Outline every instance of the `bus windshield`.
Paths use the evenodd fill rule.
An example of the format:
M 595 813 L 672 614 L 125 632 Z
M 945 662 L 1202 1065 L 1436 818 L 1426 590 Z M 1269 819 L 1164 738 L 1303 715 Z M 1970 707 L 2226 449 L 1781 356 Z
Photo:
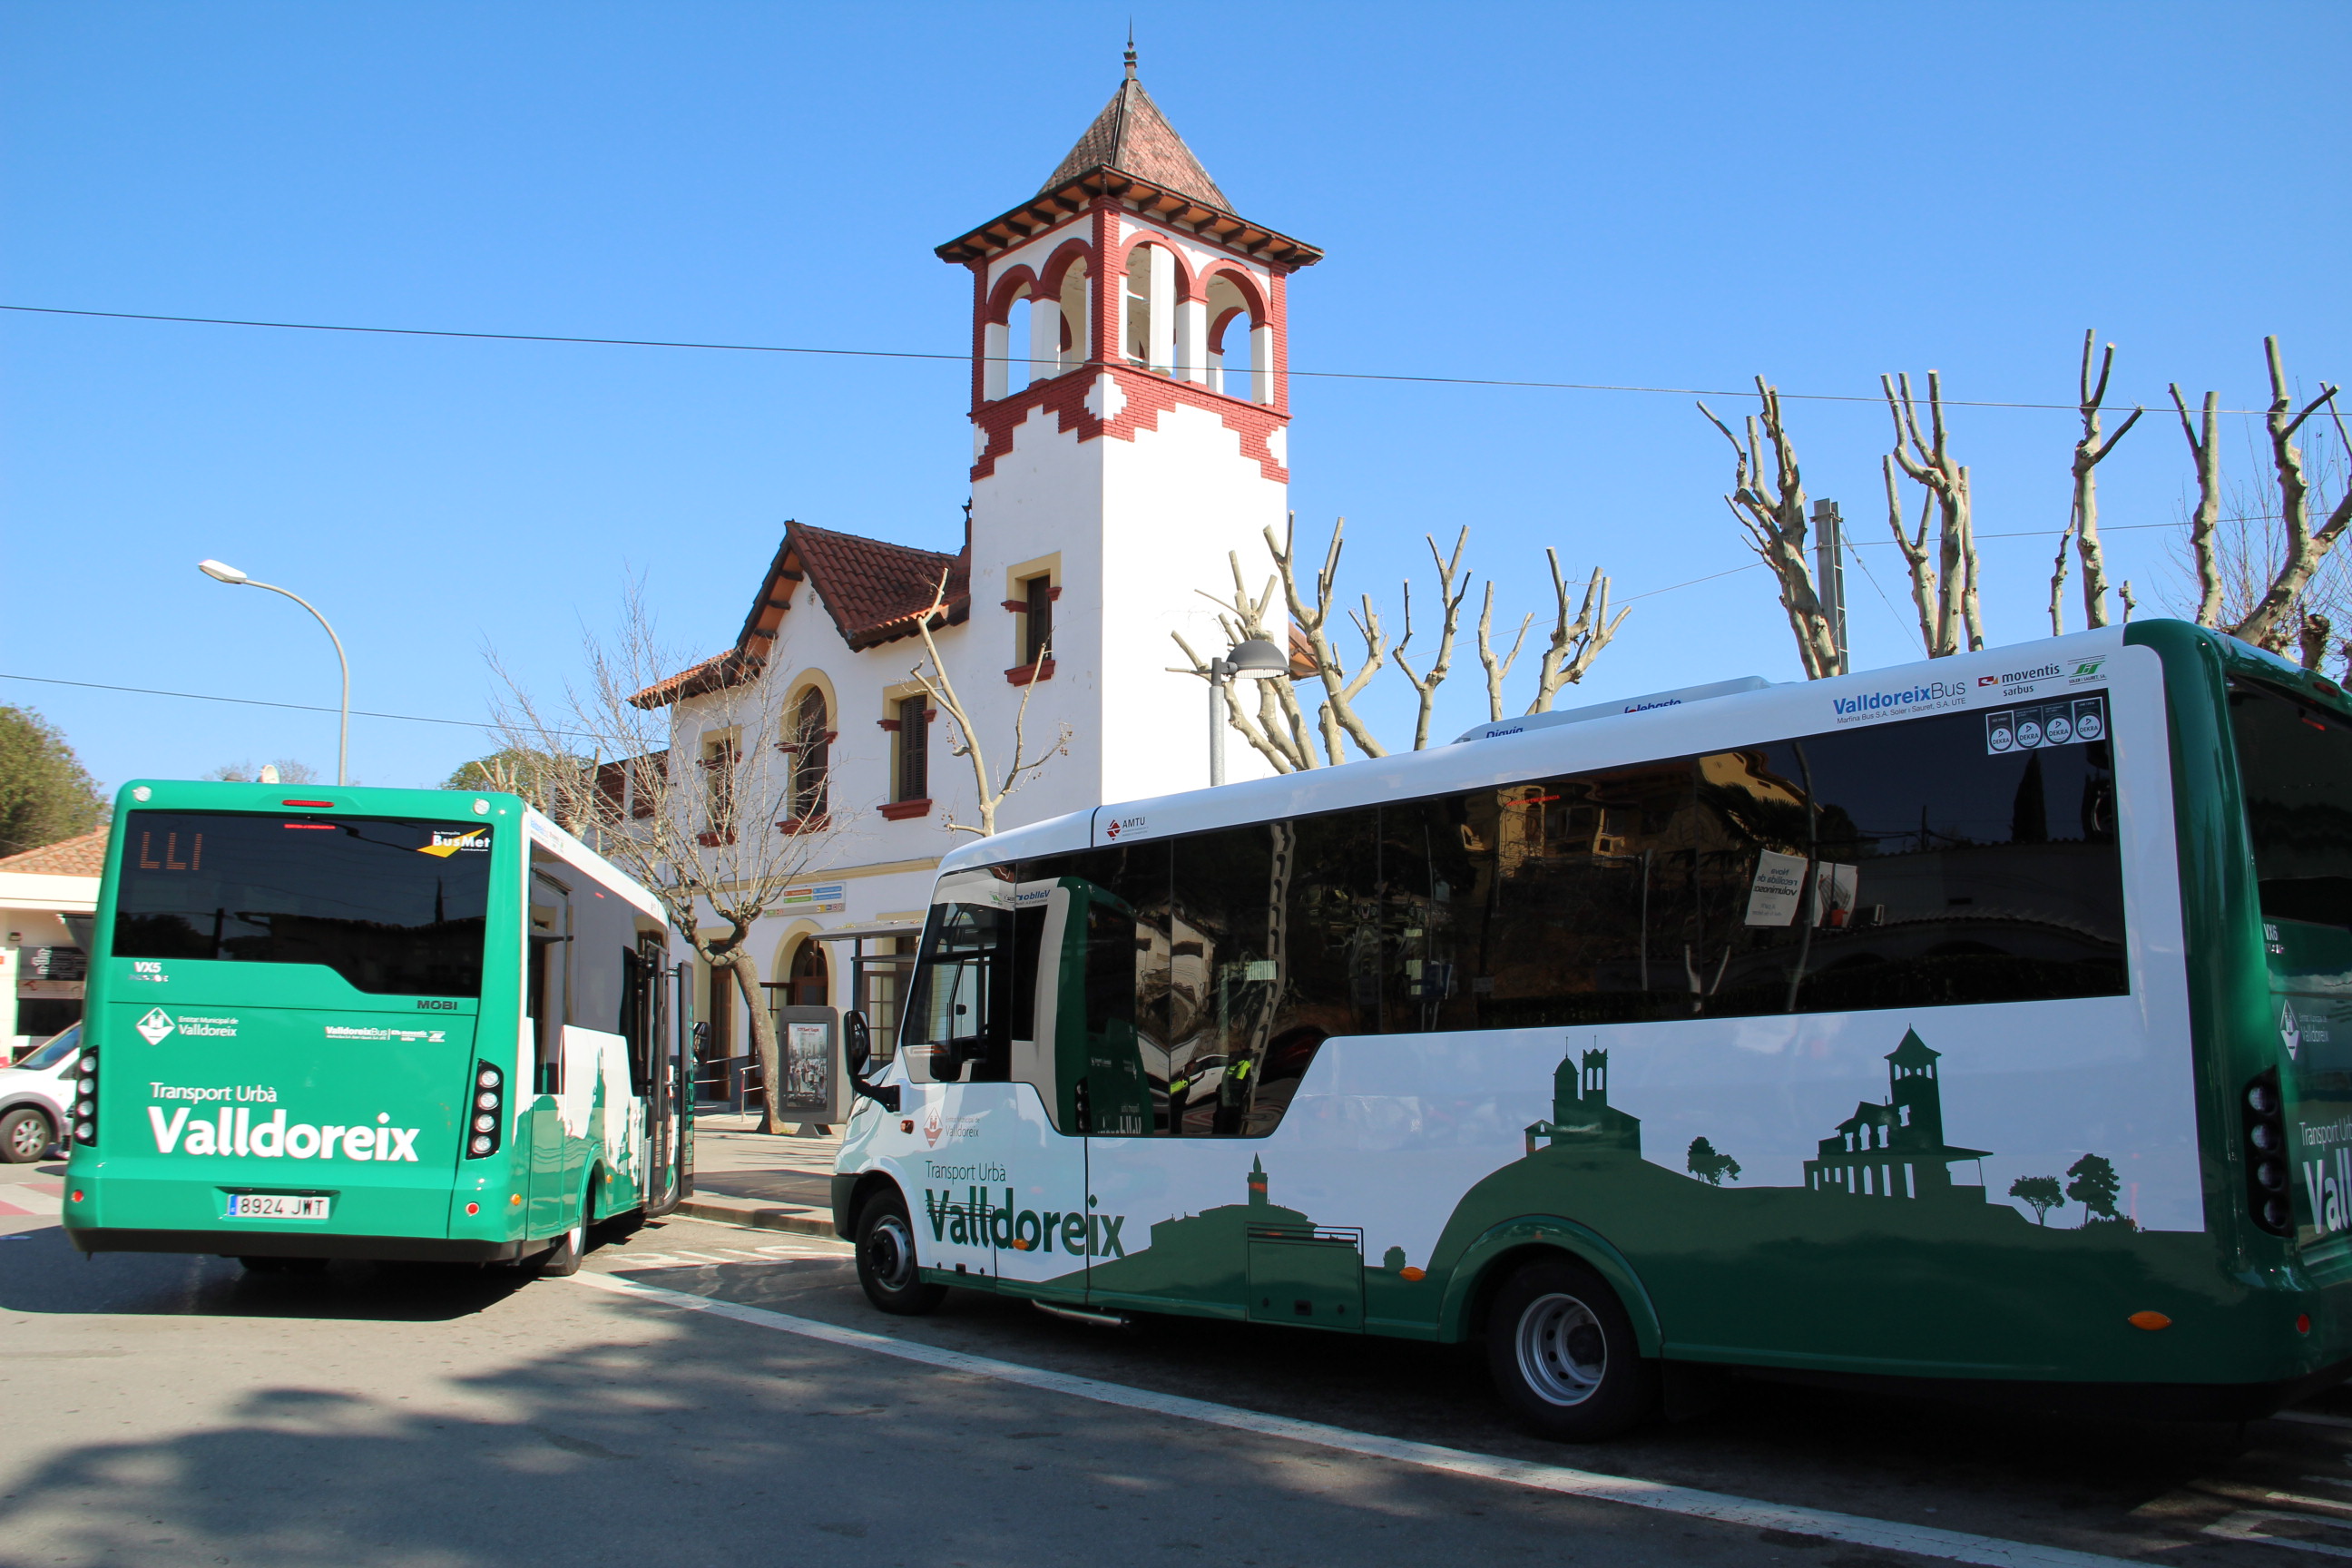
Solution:
M 2229 700 L 2263 916 L 2352 929 L 2352 726 L 2343 718 L 2264 685 L 2233 680 Z
M 192 959 L 324 965 L 364 993 L 476 997 L 480 992 L 492 829 L 440 822 L 305 815 L 138 811 L 126 816 L 111 951 L 118 958 Z

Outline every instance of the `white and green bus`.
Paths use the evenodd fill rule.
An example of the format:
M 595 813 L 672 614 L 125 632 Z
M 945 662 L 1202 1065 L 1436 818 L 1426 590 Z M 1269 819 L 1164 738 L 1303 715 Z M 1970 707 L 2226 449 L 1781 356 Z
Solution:
M 83 1252 L 153 1251 L 235 1256 L 256 1271 L 317 1268 L 334 1258 L 525 1264 L 549 1275 L 575 1271 L 595 1225 L 625 1226 L 674 1207 L 692 1184 L 690 1089 L 680 1072 L 689 1000 L 656 899 L 518 797 L 502 794 L 142 780 L 120 794 L 95 925 L 63 1216 L 68 1237 Z
M 972 844 L 943 861 L 895 1053 L 868 1070 L 835 1180 L 835 1216 L 877 1307 L 929 1311 L 950 1286 L 1016 1296 L 1079 1316 L 1173 1313 L 1442 1342 L 1480 1340 L 1505 1400 L 1534 1427 L 1572 1440 L 1619 1432 L 1665 1396 L 1727 1372 L 2187 1416 L 2242 1417 L 2344 1376 L 2352 1362 L 2352 701 L 2325 678 L 2179 622 L 2143 624 L 1797 686 L 1746 682 L 1483 727 L 1449 747 L 1076 814 Z

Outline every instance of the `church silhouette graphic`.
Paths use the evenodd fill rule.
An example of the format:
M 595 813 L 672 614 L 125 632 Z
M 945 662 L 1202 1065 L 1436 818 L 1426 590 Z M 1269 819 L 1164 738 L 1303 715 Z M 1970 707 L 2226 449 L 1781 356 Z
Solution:
M 1991 1152 L 1947 1144 L 1945 1140 L 1937 1052 L 1908 1028 L 1899 1046 L 1886 1056 L 1890 1088 L 1885 1103 L 1863 1101 L 1803 1165 L 1804 1190 L 1823 1194 L 1982 1203 L 1983 1186 L 1955 1184 L 1950 1166 L 1987 1157 Z M 1527 1153 L 1531 1157 L 1543 1146 L 1588 1153 L 1641 1154 L 1640 1121 L 1608 1103 L 1608 1050 L 1586 1049 L 1580 1057 L 1572 1046 L 1555 1071 L 1552 1117 L 1525 1128 Z

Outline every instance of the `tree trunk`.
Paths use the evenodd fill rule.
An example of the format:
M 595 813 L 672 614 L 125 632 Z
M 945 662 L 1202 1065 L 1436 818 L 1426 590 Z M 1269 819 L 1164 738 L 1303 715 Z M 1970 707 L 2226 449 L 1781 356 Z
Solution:
M 761 1132 L 781 1134 L 784 1126 L 780 1108 L 782 1076 L 779 1044 L 751 955 L 738 944 L 719 960 L 731 973 L 748 1012 L 754 1055 L 759 1061 L 762 1077 Z

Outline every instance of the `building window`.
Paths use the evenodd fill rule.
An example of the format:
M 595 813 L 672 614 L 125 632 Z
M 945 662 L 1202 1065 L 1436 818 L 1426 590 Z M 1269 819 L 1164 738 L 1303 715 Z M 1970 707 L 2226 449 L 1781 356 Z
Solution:
M 929 696 L 919 694 L 899 700 L 896 704 L 897 733 L 896 800 L 900 802 L 928 800 L 928 767 Z
M 824 816 L 828 810 L 829 750 L 831 736 L 824 697 L 821 689 L 812 687 L 803 691 L 793 711 L 792 750 L 793 760 L 789 814 L 793 820 L 806 825 Z
M 1049 574 L 1030 578 L 1024 584 L 1025 621 L 1023 649 L 1023 664 L 1034 666 L 1050 653 L 1054 628 L 1053 609 L 1055 592 Z
M 740 772 L 740 737 L 732 731 L 706 735 L 703 742 L 704 800 L 705 826 L 699 839 L 707 847 L 733 841 L 736 823 L 736 794 Z

